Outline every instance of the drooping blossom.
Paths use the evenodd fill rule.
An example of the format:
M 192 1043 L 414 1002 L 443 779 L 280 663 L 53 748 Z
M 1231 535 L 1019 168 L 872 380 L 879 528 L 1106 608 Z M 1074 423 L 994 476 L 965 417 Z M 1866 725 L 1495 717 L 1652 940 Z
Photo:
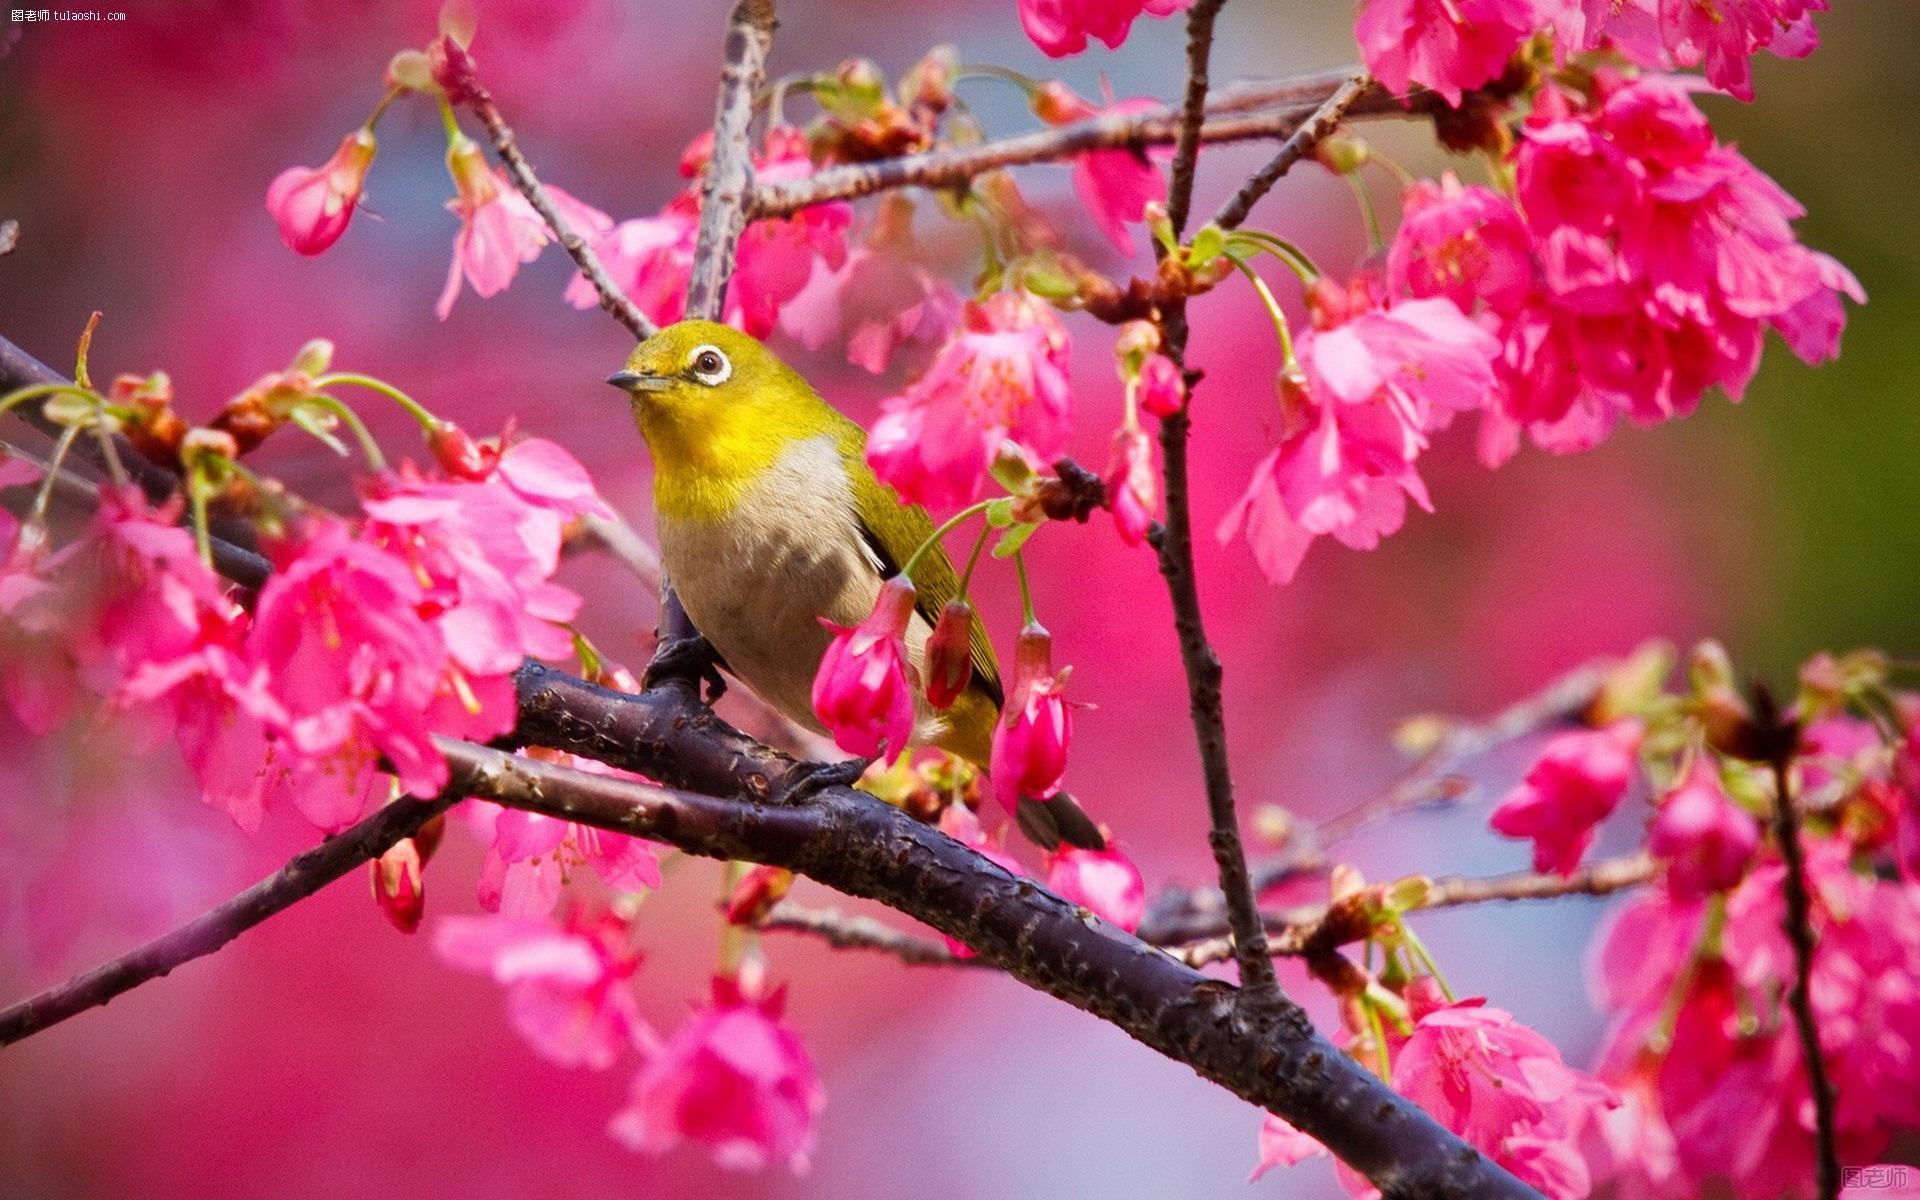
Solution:
M 461 220 L 445 287 L 436 305 L 436 315 L 444 321 L 450 312 L 464 278 L 476 294 L 484 298 L 498 294 L 510 284 L 522 264 L 532 262 L 552 237 L 544 219 L 499 170 L 489 168 L 477 143 L 460 134 L 448 148 L 447 163 L 458 193 L 447 205 Z M 603 236 L 612 228 L 611 218 L 549 183 L 544 189 L 569 225 L 591 242 Z
M 1295 1166 L 1309 1158 L 1328 1155 L 1326 1148 L 1314 1138 L 1300 1131 L 1282 1118 L 1267 1113 L 1258 1135 L 1258 1160 L 1248 1179 L 1249 1183 L 1256 1182 L 1274 1168 Z
M 1111 845 L 1105 850 L 1093 851 L 1064 844 L 1047 857 L 1046 885 L 1066 900 L 1084 907 L 1130 933 L 1137 929 L 1145 911 L 1146 901 L 1144 881 L 1138 868 L 1124 852 Z
M 1010 815 L 1017 812 L 1021 799 L 1046 800 L 1058 794 L 1066 766 L 1072 730 L 1072 708 L 1064 696 L 1064 674 L 1054 674 L 1051 658 L 1051 637 L 1044 628 L 1030 621 L 1019 634 L 1014 678 L 1002 718 L 995 724 L 989 766 L 996 797 Z
M 1001 442 L 1012 438 L 1039 460 L 1050 461 L 1063 450 L 1071 419 L 1067 336 L 1048 304 L 1025 292 L 1002 292 L 966 307 L 961 327 L 936 356 L 926 372 L 901 394 L 885 401 L 868 440 L 867 456 L 876 473 L 910 500 L 932 507 L 945 507 L 975 499 Z
M 629 1046 L 651 1055 L 660 1041 L 642 1017 L 631 981 L 643 958 L 632 946 L 628 924 L 612 912 L 573 911 L 562 922 L 504 916 L 453 916 L 440 919 L 434 929 L 435 952 L 453 967 L 486 975 L 505 990 L 510 1022 L 538 1054 L 560 1065 L 607 1069 Z
M 511 917 L 538 918 L 551 913 L 570 871 L 589 866 L 604 884 L 617 891 L 634 892 L 661 886 L 658 847 L 644 840 L 527 811 L 473 802 L 472 824 L 489 843 L 478 880 L 478 898 L 482 908 Z M 529 752 L 581 771 L 643 781 L 641 776 L 585 758 L 548 751 Z
M 847 201 L 832 201 L 807 207 L 789 216 L 756 220 L 742 233 L 721 319 L 758 338 L 772 332 L 785 306 L 803 292 L 818 267 L 837 272 L 847 263 L 852 207 Z M 655 216 L 601 225 L 595 247 L 612 281 L 657 324 L 667 325 L 685 316 L 687 283 L 691 272 L 701 208 L 701 178 L 711 157 L 712 137 L 708 130 L 691 143 L 681 159 L 681 174 L 692 181 Z M 804 132 L 790 126 L 774 126 L 767 131 L 762 148 L 755 155 L 755 180 L 765 183 L 793 181 L 813 170 Z M 564 296 L 576 308 L 588 309 L 598 305 L 598 292 L 577 274 Z
M 1760 842 L 1758 822 L 1727 795 L 1714 769 L 1703 760 L 1697 760 L 1689 777 L 1664 797 L 1648 833 L 1648 851 L 1666 863 L 1666 883 L 1677 899 L 1697 898 L 1733 887 L 1742 877 Z
M 848 628 L 821 619 L 834 636 L 816 672 L 811 694 L 812 709 L 842 750 L 869 758 L 896 760 L 907 750 L 914 730 L 914 694 L 905 637 L 915 610 L 915 588 L 903 573 L 887 581 L 881 588 L 871 613 L 857 626 Z
M 644 1063 L 633 1083 L 630 1103 L 611 1120 L 609 1133 L 628 1148 L 651 1154 L 665 1153 L 685 1140 L 704 1146 L 720 1167 L 751 1171 L 777 1162 L 800 1174 L 807 1170 L 815 1135 L 814 1125 L 826 1102 L 813 1062 L 798 1034 L 781 1021 L 785 989 L 754 996 L 733 979 L 715 977 L 710 1001 L 685 1021 Z
M 807 285 L 780 308 L 779 328 L 814 351 L 837 339 L 843 340 L 848 361 L 876 375 L 886 371 L 897 350 L 910 345 L 933 345 L 945 340 L 959 320 L 963 301 L 951 283 L 926 269 L 911 230 L 913 201 L 897 194 L 888 197 L 878 206 L 872 226 L 848 252 L 841 267 L 830 267 L 825 259 L 816 259 Z
M 1558 734 L 1550 739 L 1523 780 L 1489 816 L 1492 829 L 1507 836 L 1534 840 L 1534 870 L 1571 875 L 1593 838 L 1595 827 L 1615 810 L 1635 776 L 1642 726 L 1627 718 L 1602 729 Z
M 1795 354 L 1813 363 L 1835 356 L 1846 319 L 1841 297 L 1865 300 L 1859 284 L 1839 263 L 1800 244 L 1790 226 L 1802 209 L 1733 148 L 1719 144 L 1683 82 L 1654 75 L 1627 80 L 1602 72 L 1588 97 L 1549 87 L 1540 94 L 1511 155 L 1517 205 L 1489 189 L 1417 183 L 1407 193 L 1408 216 L 1388 257 L 1391 282 L 1403 295 L 1447 297 L 1497 331 L 1502 343 L 1494 402 L 1485 408 L 1480 455 L 1494 466 L 1514 453 L 1523 434 L 1550 452 L 1577 452 L 1601 442 L 1622 417 L 1645 425 L 1685 415 L 1716 385 L 1737 400 L 1757 369 L 1765 332 L 1775 328 Z
M 1447 299 L 1426 299 L 1381 307 L 1361 283 L 1351 295 L 1329 286 L 1314 292 L 1316 327 L 1297 339 L 1300 376 L 1282 375 L 1287 432 L 1282 444 L 1256 467 L 1247 491 L 1222 522 L 1217 533 L 1223 543 L 1243 532 L 1262 570 L 1275 582 L 1289 582 L 1314 539 L 1328 533 L 1353 549 L 1371 549 L 1403 523 L 1407 497 L 1430 511 L 1431 503 L 1414 465 L 1433 432 L 1445 427 L 1456 413 L 1483 405 L 1493 385 L 1492 359 L 1499 345 Z
M 1511 55 L 1541 24 L 1535 0 L 1363 0 L 1356 18 L 1355 33 L 1367 68 L 1392 92 L 1404 95 L 1416 82 L 1431 88 L 1457 107 L 1462 93 L 1501 76 Z
M 926 692 L 929 702 L 937 709 L 948 709 L 964 690 L 973 675 L 973 633 L 975 626 L 975 611 L 966 599 L 957 597 L 943 606 L 925 648 Z
M 1164 354 L 1150 353 L 1143 359 L 1138 378 L 1137 401 L 1142 411 L 1154 416 L 1164 418 L 1178 413 L 1185 403 L 1185 385 L 1178 366 Z
M 363 127 L 346 136 L 330 160 L 318 168 L 292 167 L 280 172 L 268 186 L 265 205 L 275 222 L 283 242 L 296 253 L 311 256 L 324 252 L 342 236 L 360 200 L 366 174 L 376 153 L 376 140 L 371 130 Z
M 1093 222 L 1122 255 L 1131 255 L 1135 245 L 1128 226 L 1143 221 L 1148 205 L 1166 199 L 1166 181 L 1145 151 L 1134 147 L 1088 151 L 1073 158 L 1072 180 L 1075 191 Z M 1058 81 L 1040 85 L 1032 102 L 1036 113 L 1050 124 L 1062 125 L 1099 116 L 1136 114 L 1158 108 L 1157 102 L 1146 98 L 1131 98 L 1097 107 Z
M 1598 1057 L 1601 1076 L 1641 1090 L 1652 1122 L 1670 1129 L 1677 1179 L 1669 1194 L 1707 1195 L 1719 1187 L 1744 1200 L 1813 1193 L 1815 1147 L 1812 1103 L 1797 1033 L 1783 1002 L 1795 974 L 1794 956 L 1783 932 L 1782 865 L 1769 850 L 1725 899 L 1723 923 L 1709 930 L 1707 903 L 1660 889 L 1642 891 L 1614 914 L 1600 934 L 1590 975 L 1595 997 L 1612 1020 Z M 1894 1131 L 1920 1122 L 1920 1053 L 1910 1032 L 1920 1026 L 1920 896 L 1910 886 L 1858 868 L 1847 839 L 1810 833 L 1803 837 L 1816 947 L 1810 993 L 1823 1059 L 1835 1084 L 1837 1143 L 1843 1162 L 1874 1163 L 1884 1154 Z M 1603 1169 L 1636 1175 L 1632 1165 L 1616 1162 Z
M 377 905 L 395 927 L 404 933 L 410 934 L 416 931 L 424 913 L 425 896 L 423 874 L 423 858 L 419 845 L 413 837 L 401 839 L 368 865 L 372 893 Z
M 1056 58 L 1079 53 L 1086 48 L 1089 36 L 1097 39 L 1116 50 L 1127 37 L 1134 19 L 1143 14 L 1155 17 L 1167 17 L 1188 7 L 1192 0 L 1018 0 L 1021 25 L 1031 40 L 1048 55 Z
M 1137 426 L 1119 428 L 1115 433 L 1104 482 L 1107 490 L 1108 506 L 1122 540 L 1133 546 L 1143 545 L 1148 529 L 1157 518 L 1159 507 L 1158 477 L 1155 472 L 1152 440 Z

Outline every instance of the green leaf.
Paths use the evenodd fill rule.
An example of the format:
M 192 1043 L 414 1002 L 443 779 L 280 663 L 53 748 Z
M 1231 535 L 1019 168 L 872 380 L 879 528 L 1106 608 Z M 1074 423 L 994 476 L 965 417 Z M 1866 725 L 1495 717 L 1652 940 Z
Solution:
M 992 555 L 998 559 L 1007 559 L 1018 553 L 1040 526 L 1036 523 L 1024 523 L 1015 526 L 1002 536 L 992 550 Z
M 1226 235 L 1217 225 L 1209 223 L 1195 233 L 1186 256 L 1186 262 L 1189 269 L 1195 269 L 1218 258 L 1225 251 Z
M 995 528 L 1005 528 L 1013 524 L 1013 515 L 1014 497 L 1006 497 L 990 502 L 985 510 L 986 519 L 989 526 Z

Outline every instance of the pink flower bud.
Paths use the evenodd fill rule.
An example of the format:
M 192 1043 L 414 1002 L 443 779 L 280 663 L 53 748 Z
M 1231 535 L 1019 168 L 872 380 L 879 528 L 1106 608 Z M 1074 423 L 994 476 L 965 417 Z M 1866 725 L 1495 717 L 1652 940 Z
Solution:
M 1145 912 L 1145 891 L 1142 876 L 1135 864 L 1118 848 L 1112 846 L 1101 852 L 1063 845 L 1058 852 L 1048 857 L 1046 882 L 1049 888 L 1066 900 L 1084 907 L 1130 933 L 1137 929 Z
M 1021 631 L 1016 656 L 1015 682 L 1002 721 L 995 726 L 989 769 L 997 797 L 1009 813 L 1016 813 L 1021 797 L 1045 800 L 1059 792 L 1071 736 L 1071 711 L 1062 694 L 1062 680 L 1051 671 L 1051 636 L 1038 623 L 1030 623 Z
M 974 611 L 965 599 L 956 598 L 945 605 L 926 647 L 927 698 L 936 708 L 945 709 L 951 706 L 969 681 L 972 673 L 971 640 Z
M 1137 398 L 1141 409 L 1154 416 L 1164 418 L 1179 412 L 1185 405 L 1185 387 L 1179 368 L 1171 359 L 1162 354 L 1151 353 L 1143 361 L 1140 371 Z
M 347 136 L 329 161 L 319 168 L 291 167 L 277 175 L 267 189 L 266 205 L 287 248 L 303 255 L 318 255 L 330 247 L 344 233 L 362 192 L 365 176 L 376 152 L 376 139 L 369 129 L 362 128 Z
M 1153 470 L 1152 440 L 1138 427 L 1123 428 L 1115 433 L 1105 481 L 1108 505 L 1122 540 L 1133 547 L 1141 544 L 1158 511 L 1158 485 Z
M 788 892 L 794 880 L 793 872 L 782 868 L 760 865 L 749 871 L 734 888 L 727 902 L 724 916 L 729 924 L 740 926 L 757 925 Z
M 370 865 L 370 881 L 375 902 L 398 930 L 408 934 L 416 932 L 424 911 L 424 893 L 421 856 L 413 838 L 403 838 Z
M 427 435 L 429 449 L 441 467 L 452 478 L 479 481 L 492 475 L 501 457 L 501 447 L 481 444 L 452 422 L 441 420 L 436 422 Z
M 882 586 L 871 615 L 854 628 L 844 628 L 822 618 L 822 622 L 835 636 L 818 669 L 811 693 L 812 708 L 842 750 L 863 756 L 896 759 L 907 749 L 913 730 L 913 698 L 908 673 L 905 633 L 914 611 L 915 589 L 905 575 L 897 575 Z
M 1697 759 L 1689 777 L 1665 797 L 1648 833 L 1648 850 L 1656 857 L 1667 861 L 1667 884 L 1675 900 L 1694 899 L 1738 885 L 1760 842 L 1757 821 L 1727 796 L 1712 767 Z

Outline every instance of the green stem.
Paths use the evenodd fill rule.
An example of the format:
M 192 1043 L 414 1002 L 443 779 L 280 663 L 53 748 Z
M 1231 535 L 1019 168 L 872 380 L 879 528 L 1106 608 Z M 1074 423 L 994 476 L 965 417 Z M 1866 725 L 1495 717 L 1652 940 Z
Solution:
M 1287 320 L 1266 282 L 1250 267 L 1236 259 L 1231 259 L 1237 269 L 1243 273 L 1259 294 L 1270 316 L 1283 352 L 1285 366 L 1289 369 L 1299 369 Z
M 963 573 L 960 580 L 957 596 L 964 601 L 968 599 L 971 578 L 986 546 L 992 527 L 983 524 L 981 531 L 969 556 Z
M 1017 571 L 1023 611 L 1023 623 L 1031 625 L 1037 622 L 1036 610 L 1033 599 L 1023 549 L 1013 555 Z
M 1022 90 L 1030 100 L 1041 85 L 1039 81 L 1020 72 L 991 64 L 972 64 L 961 66 L 954 74 L 955 83 L 970 79 L 993 79 L 1012 84 Z
M 994 501 L 990 499 L 977 502 L 966 507 L 935 529 L 910 555 L 900 570 L 911 579 L 913 569 L 930 549 L 939 543 L 944 536 L 964 521 L 986 510 Z
M 1350 173 L 1344 176 L 1361 210 L 1368 234 L 1370 251 L 1383 251 L 1386 245 L 1377 211 L 1369 191 L 1357 173 Z
M 1250 243 L 1280 259 L 1299 277 L 1303 284 L 1310 285 L 1320 277 L 1321 272 L 1308 254 L 1295 243 L 1279 236 L 1261 230 L 1238 230 L 1229 235 L 1229 240 Z
M 389 89 L 378 102 L 365 123 L 364 128 L 371 134 L 388 109 L 407 89 L 395 87 Z
M 358 443 L 371 469 L 377 472 L 385 469 L 386 463 L 380 447 L 367 428 L 351 407 L 332 395 L 317 393 L 312 396 L 313 401 L 337 416 L 346 424 Z
M 463 135 L 458 123 L 457 117 L 452 106 L 443 96 L 439 101 L 439 108 L 445 130 L 449 143 L 453 143 Z
M 79 425 L 65 427 L 56 443 L 45 475 L 36 493 L 27 522 L 31 527 L 44 525 L 54 487 L 64 460 L 81 430 Z
M 313 381 L 314 390 L 323 390 L 337 384 L 360 387 L 380 394 L 394 401 L 409 413 L 426 431 L 431 432 L 439 422 L 438 418 L 417 401 L 401 390 L 374 377 L 356 373 L 337 372 L 324 375 Z
M 202 466 L 197 460 L 190 471 L 187 483 L 187 490 L 193 519 L 192 523 L 198 555 L 208 570 L 213 570 L 213 562 L 207 505 L 209 484 L 202 473 Z
M 47 383 L 34 385 L 11 392 L 0 398 L 0 416 L 20 404 L 30 400 L 62 394 L 72 395 L 92 400 L 96 404 L 104 404 L 104 399 L 90 389 L 67 383 Z
M 1368 162 L 1376 163 L 1385 168 L 1392 174 L 1403 188 L 1411 186 L 1418 181 L 1413 174 L 1395 160 L 1379 152 L 1376 148 L 1369 146 L 1368 155 Z

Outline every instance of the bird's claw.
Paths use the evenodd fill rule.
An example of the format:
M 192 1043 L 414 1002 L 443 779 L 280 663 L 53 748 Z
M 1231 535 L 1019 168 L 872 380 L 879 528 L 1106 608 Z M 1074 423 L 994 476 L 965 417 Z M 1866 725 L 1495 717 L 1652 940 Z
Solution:
M 663 683 L 683 681 L 692 685 L 697 691 L 705 685 L 705 702 L 710 705 L 718 700 L 726 691 L 726 682 L 718 668 L 719 658 L 717 653 L 704 637 L 697 635 L 660 641 L 642 676 L 642 688 L 651 689 Z
M 791 803 L 803 801 L 828 788 L 838 786 L 853 786 L 861 779 L 874 760 L 863 757 L 829 762 L 817 762 L 805 761 L 797 763 L 784 774 L 782 781 L 781 797 L 784 802 Z

